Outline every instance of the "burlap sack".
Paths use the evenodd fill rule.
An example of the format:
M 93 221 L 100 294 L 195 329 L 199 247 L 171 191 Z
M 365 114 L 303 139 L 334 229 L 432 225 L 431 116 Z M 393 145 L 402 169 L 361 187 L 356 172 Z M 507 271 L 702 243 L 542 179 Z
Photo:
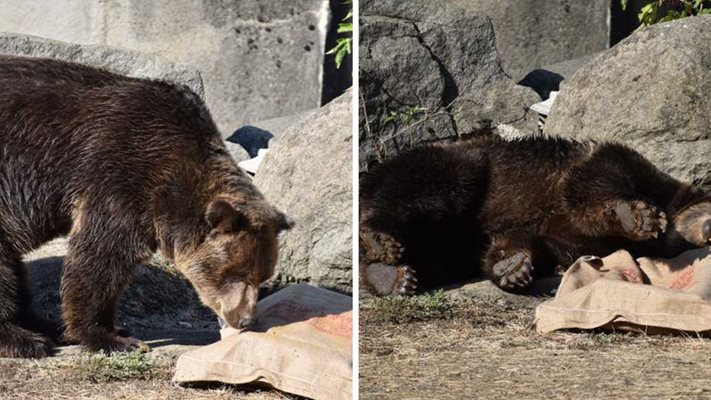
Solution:
M 352 297 L 303 284 L 290 286 L 258 302 L 258 324 L 253 331 L 240 333 L 230 328 L 221 330 L 222 340 L 211 345 L 183 354 L 178 360 L 173 380 L 177 382 L 216 381 L 234 384 L 257 383 L 266 384 L 283 391 L 315 399 L 351 399 L 352 385 Z
M 536 329 L 543 333 L 561 329 L 584 329 L 603 328 L 651 332 L 678 331 L 694 332 L 706 334 L 711 332 L 711 249 L 706 248 L 687 251 L 674 259 L 661 259 L 641 258 L 635 261 L 628 252 L 622 250 L 602 259 L 595 257 L 582 257 L 567 270 L 562 280 L 555 298 L 539 305 L 536 310 Z

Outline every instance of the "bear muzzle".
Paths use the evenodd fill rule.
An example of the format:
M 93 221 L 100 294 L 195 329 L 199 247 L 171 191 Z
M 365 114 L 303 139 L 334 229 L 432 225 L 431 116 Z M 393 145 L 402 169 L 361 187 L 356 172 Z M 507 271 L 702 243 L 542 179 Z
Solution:
M 220 308 L 219 313 L 222 317 L 232 328 L 245 330 L 252 327 L 257 323 L 256 312 L 256 307 L 258 299 L 258 287 L 244 282 L 237 282 L 230 285 L 229 289 L 224 291 L 220 300 Z

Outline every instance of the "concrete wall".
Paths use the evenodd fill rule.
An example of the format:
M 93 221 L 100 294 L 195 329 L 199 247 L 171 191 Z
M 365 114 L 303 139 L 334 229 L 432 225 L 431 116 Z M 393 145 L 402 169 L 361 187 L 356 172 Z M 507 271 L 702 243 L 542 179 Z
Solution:
M 610 39 L 609 28 L 610 0 L 446 0 L 449 2 L 490 17 L 495 31 L 497 47 L 504 71 L 517 81 L 536 68 L 589 54 L 608 48 Z
M 328 0 L 294 0 L 286 1 L 238 0 L 0 0 L 0 30 L 34 35 L 81 44 L 100 44 L 159 54 L 167 59 L 197 67 L 201 72 L 205 87 L 207 102 L 220 129 L 227 134 L 245 124 L 320 107 L 326 33 L 329 17 Z

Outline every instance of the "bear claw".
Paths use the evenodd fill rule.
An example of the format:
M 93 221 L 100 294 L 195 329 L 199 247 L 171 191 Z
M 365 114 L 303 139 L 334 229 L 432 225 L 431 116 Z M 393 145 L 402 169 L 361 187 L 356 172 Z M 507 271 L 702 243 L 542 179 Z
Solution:
M 530 256 L 526 253 L 522 251 L 511 256 L 494 264 L 492 271 L 495 277 L 495 282 L 500 288 L 508 290 L 525 288 L 531 285 L 533 281 L 533 272 L 534 268 L 531 262 Z
M 410 295 L 414 294 L 418 286 L 418 281 L 413 270 L 408 266 L 402 266 L 397 268 L 398 274 L 393 287 L 393 293 L 401 295 Z
M 84 346 L 91 351 L 100 351 L 102 350 L 110 354 L 117 352 L 128 352 L 136 350 L 143 352 L 150 352 L 150 347 L 142 341 L 132 337 L 126 337 L 120 336 L 116 333 L 112 333 L 101 343 L 95 343 Z

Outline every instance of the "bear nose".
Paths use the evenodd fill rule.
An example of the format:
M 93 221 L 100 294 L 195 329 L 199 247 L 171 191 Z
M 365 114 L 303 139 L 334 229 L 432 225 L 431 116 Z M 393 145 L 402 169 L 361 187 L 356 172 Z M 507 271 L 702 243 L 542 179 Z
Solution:
M 242 329 L 247 328 L 255 324 L 256 320 L 255 318 L 249 317 L 244 317 L 239 319 L 239 328 Z
M 702 229 L 702 233 L 704 238 L 707 242 L 711 242 L 711 220 L 707 220 L 703 225 Z

